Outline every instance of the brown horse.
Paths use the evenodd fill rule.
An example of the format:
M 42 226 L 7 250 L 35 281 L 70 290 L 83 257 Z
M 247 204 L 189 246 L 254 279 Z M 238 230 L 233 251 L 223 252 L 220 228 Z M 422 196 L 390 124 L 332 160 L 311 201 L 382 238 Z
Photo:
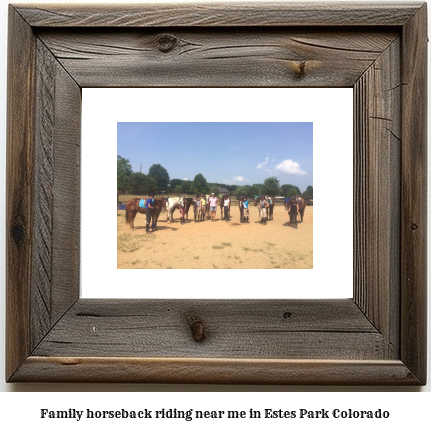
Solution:
M 266 199 L 269 205 L 268 209 L 267 207 L 268 213 L 268 220 L 272 220 L 273 219 L 274 203 L 274 199 L 268 196 L 268 199 L 265 198 L 265 196 L 257 196 L 255 200 L 254 206 L 256 206 L 262 201 Z
M 292 197 L 286 199 L 285 197 L 285 209 L 288 210 L 289 214 L 289 223 L 292 224 L 292 217 L 290 214 L 290 206 L 292 202 L 296 199 L 298 203 L 298 211 L 301 217 L 301 223 L 303 222 L 303 218 L 306 205 L 306 202 L 304 198 L 296 196 Z
M 185 203 L 185 212 L 187 220 L 188 220 L 188 212 L 190 208 L 190 206 L 193 206 L 194 214 L 194 219 L 196 223 L 197 210 L 197 206 L 196 201 L 194 198 L 183 198 L 183 199 Z
M 141 198 L 133 198 L 127 202 L 126 207 L 126 223 L 129 224 L 130 228 L 134 230 L 134 220 L 137 213 L 146 214 L 147 209 L 139 206 L 139 201 L 140 203 Z M 154 198 L 154 204 L 155 208 L 152 212 L 151 216 L 152 222 L 152 229 L 157 231 L 157 221 L 160 214 L 163 208 L 166 210 L 166 202 L 164 198 Z

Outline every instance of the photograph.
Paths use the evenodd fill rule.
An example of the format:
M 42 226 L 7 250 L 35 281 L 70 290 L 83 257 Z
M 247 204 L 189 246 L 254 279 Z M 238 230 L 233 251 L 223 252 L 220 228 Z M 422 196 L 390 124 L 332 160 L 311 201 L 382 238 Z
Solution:
M 313 122 L 150 122 L 118 122 L 117 130 L 117 269 L 313 269 Z
M 6 391 L 56 390 L 55 385 L 72 385 L 76 391 L 125 385 L 138 391 L 146 385 L 164 388 L 235 391 L 246 386 L 271 391 L 350 390 L 429 392 L 428 252 L 427 135 L 427 4 L 296 3 L 219 5 L 103 4 L 26 5 L 19 2 L 2 15 L 8 43 L 3 43 L 7 80 L 4 86 L 4 193 L 4 378 Z M 387 406 L 388 399 L 366 397 L 361 405 L 344 396 L 330 406 L 327 398 L 317 404 L 294 397 L 286 403 L 286 398 L 235 404 L 223 397 L 217 405 L 163 399 L 138 400 L 145 412 L 218 408 L 257 419 L 259 409 L 287 409 L 293 411 L 335 412 L 334 420 L 371 408 L 385 412 L 398 424 L 400 409 Z M 82 395 L 73 405 L 56 396 L 52 403 L 16 403 L 16 417 L 44 421 L 49 411 L 88 412 L 125 410 L 112 395 L 107 401 L 93 395 L 85 405 Z M 418 403 L 409 403 L 408 417 L 419 418 Z M 117 180 L 116 213 L 112 210 Z

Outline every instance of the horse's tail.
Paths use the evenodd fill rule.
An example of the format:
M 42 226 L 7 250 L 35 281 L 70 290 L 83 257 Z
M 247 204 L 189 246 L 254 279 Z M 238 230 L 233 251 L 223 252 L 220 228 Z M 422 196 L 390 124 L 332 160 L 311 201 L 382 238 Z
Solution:
M 128 224 L 132 222 L 132 219 L 131 215 L 130 210 L 127 204 L 126 203 L 125 219 L 126 224 Z

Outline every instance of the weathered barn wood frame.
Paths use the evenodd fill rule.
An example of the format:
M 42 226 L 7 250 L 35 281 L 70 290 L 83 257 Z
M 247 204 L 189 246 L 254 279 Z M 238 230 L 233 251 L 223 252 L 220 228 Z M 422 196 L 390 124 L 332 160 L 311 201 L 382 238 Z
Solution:
M 427 203 L 426 70 L 427 21 L 426 4 L 408 2 L 404 4 L 344 3 L 205 4 L 189 5 L 11 5 L 9 15 L 7 153 L 7 349 L 6 379 L 10 382 L 35 381 L 74 382 L 129 382 L 424 385 L 426 381 L 426 273 Z M 94 300 L 79 298 L 80 216 L 80 146 L 81 88 L 86 87 L 350 87 L 354 89 L 354 299 L 336 300 Z M 364 212 L 364 199 L 374 211 Z

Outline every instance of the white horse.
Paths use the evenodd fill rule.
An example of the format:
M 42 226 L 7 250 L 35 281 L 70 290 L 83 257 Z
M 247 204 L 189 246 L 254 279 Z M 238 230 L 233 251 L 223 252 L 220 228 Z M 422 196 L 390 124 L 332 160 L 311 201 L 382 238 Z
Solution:
M 166 203 L 167 213 L 167 222 L 173 222 L 173 213 L 175 209 L 179 209 L 183 202 L 183 198 L 177 197 L 173 198 L 168 198 Z

